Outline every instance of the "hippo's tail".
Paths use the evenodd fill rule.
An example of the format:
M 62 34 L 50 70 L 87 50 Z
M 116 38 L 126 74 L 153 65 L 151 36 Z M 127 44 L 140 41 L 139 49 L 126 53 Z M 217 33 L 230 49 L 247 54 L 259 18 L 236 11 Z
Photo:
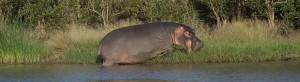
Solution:
M 101 44 L 100 42 L 98 49 L 97 50 L 97 54 L 100 55 L 101 53 L 100 49 L 101 51 Z
M 101 51 L 102 41 L 102 39 L 99 43 L 97 50 L 97 54 L 100 55 L 101 55 Z
M 97 64 L 102 64 L 104 61 L 103 57 L 101 53 L 101 50 L 102 42 L 100 42 L 98 47 L 97 52 L 98 55 L 96 61 Z

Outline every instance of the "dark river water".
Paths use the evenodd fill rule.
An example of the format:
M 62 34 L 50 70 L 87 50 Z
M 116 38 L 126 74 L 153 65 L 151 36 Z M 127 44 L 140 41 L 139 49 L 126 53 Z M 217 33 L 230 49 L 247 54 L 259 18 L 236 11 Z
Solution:
M 103 67 L 95 65 L 37 65 L 0 65 L 0 82 L 300 82 L 300 61 L 295 61 L 293 62 L 270 62 L 248 63 L 228 63 L 206 64 L 172 64 L 150 65 L 127 65 L 123 66 Z

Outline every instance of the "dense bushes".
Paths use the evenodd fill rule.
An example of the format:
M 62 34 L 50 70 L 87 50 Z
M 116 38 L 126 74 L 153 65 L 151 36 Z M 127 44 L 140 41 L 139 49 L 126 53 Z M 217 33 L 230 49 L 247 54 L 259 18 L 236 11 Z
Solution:
M 213 24 L 219 26 L 217 27 L 223 26 L 224 23 L 229 22 L 236 20 L 247 19 L 254 19 L 269 20 L 269 24 L 273 27 L 279 22 L 285 26 L 293 28 L 298 29 L 300 28 L 300 1 L 296 0 L 287 0 L 283 1 L 271 0 L 201 0 L 1 0 L 0 5 L 1 11 L 1 15 L 5 17 L 7 21 L 8 20 L 21 20 L 30 23 L 32 28 L 40 25 L 45 26 L 47 30 L 56 29 L 62 29 L 66 27 L 64 26 L 73 22 L 92 26 L 112 24 L 120 20 L 127 19 L 137 19 L 144 22 L 169 21 L 187 23 L 197 23 L 197 21 L 204 20 L 205 22 Z
M 184 22 L 188 20 L 196 20 L 196 13 L 194 9 L 186 4 L 184 4 L 166 0 L 29 0 L 25 1 L 21 0 L 9 0 L 7 1 L 2 1 L 0 6 L 2 14 L 7 20 L 21 20 L 30 23 L 34 27 L 40 25 L 46 26 L 47 30 L 64 28 L 66 24 L 72 22 L 90 25 L 91 26 L 102 25 L 106 25 L 124 19 L 137 19 L 141 20 L 145 22 L 164 21 L 171 21 Z

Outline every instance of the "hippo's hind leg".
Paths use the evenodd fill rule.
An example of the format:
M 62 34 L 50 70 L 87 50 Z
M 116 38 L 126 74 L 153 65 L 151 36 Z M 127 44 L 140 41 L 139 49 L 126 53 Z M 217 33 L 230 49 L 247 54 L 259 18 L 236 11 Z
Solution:
M 105 66 L 110 66 L 114 65 L 114 62 L 110 60 L 105 60 L 102 65 Z

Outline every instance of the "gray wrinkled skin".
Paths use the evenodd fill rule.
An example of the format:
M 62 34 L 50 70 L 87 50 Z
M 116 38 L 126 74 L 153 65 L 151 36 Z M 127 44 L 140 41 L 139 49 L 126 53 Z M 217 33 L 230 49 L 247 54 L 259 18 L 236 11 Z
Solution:
M 103 60 L 103 65 L 106 66 L 110 66 L 116 64 L 132 64 L 141 63 L 162 53 L 167 53 L 173 50 L 172 45 L 176 45 L 179 46 L 184 49 L 189 53 L 192 51 L 201 50 L 199 49 L 203 47 L 203 42 L 196 37 L 193 30 L 189 27 L 182 24 L 177 23 L 165 22 L 160 22 L 156 23 L 151 23 L 139 25 L 130 26 L 121 28 L 114 30 L 109 33 L 100 41 L 98 49 L 98 53 Z M 182 30 L 178 29 L 182 27 Z

